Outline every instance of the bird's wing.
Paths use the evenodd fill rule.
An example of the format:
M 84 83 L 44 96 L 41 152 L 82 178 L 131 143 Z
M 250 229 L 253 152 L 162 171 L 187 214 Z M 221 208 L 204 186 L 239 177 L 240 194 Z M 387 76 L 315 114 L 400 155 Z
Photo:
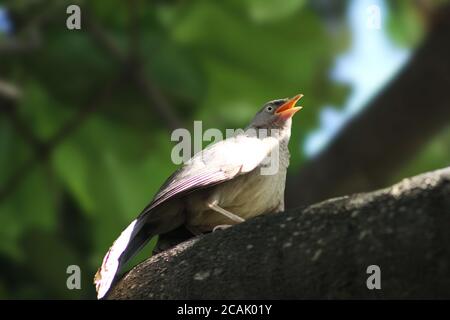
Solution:
M 243 135 L 239 135 L 211 145 L 198 153 L 192 158 L 181 168 L 172 175 L 161 188 L 152 201 L 143 211 L 141 215 L 147 213 L 157 206 L 175 196 L 179 196 L 199 189 L 215 185 L 231 179 L 241 174 L 247 173 L 253 170 L 266 158 L 273 148 L 277 146 L 278 142 L 275 138 L 268 137 L 263 140 L 255 137 L 250 137 Z

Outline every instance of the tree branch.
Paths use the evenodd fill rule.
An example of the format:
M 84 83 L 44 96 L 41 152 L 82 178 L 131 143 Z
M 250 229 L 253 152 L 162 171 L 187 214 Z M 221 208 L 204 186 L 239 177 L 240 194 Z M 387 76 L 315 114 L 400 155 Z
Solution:
M 333 199 L 302 209 L 292 210 L 282 214 L 261 216 L 231 228 L 188 241 L 149 259 L 134 268 L 116 284 L 109 296 L 110 299 L 283 299 L 310 298 L 450 298 L 450 234 L 447 229 L 450 224 L 450 167 L 405 180 L 389 188 L 365 194 L 360 194 Z M 378 265 L 381 270 L 381 290 L 368 290 L 366 283 L 369 276 L 366 272 L 369 265 Z

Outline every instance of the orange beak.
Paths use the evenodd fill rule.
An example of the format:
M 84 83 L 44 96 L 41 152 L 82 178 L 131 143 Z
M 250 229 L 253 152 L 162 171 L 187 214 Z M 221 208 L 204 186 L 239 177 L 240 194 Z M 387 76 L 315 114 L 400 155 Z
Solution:
M 291 99 L 290 99 L 281 106 L 279 107 L 275 113 L 285 120 L 289 119 L 290 118 L 298 111 L 302 109 L 302 106 L 296 107 L 295 106 L 298 100 L 300 100 L 303 96 L 303 94 L 299 94 L 297 95 Z

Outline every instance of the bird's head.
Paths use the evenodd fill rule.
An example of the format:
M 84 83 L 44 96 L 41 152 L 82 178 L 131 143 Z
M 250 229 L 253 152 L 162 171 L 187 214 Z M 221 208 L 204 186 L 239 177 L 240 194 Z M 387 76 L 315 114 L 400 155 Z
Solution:
M 251 122 L 248 128 L 261 129 L 276 129 L 283 130 L 287 129 L 290 130 L 292 121 L 291 119 L 296 112 L 303 108 L 301 106 L 297 107 L 296 106 L 297 101 L 301 99 L 303 95 L 300 94 L 290 99 L 289 98 L 274 100 L 266 103 L 262 108 L 255 116 Z

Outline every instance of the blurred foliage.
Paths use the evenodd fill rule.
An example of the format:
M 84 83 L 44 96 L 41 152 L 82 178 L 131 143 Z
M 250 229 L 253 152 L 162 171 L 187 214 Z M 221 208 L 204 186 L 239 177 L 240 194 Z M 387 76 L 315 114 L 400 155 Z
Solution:
M 47 154 L 36 153 L 40 146 L 26 140 L 6 115 L 0 115 L 0 176 L 1 186 L 35 154 L 35 164 L 7 196 L 0 199 L 0 298 L 91 298 L 95 296 L 91 279 L 109 245 L 150 200 L 159 187 L 175 168 L 170 159 L 171 149 L 175 143 L 170 141 L 169 125 L 157 113 L 153 104 L 130 79 L 128 66 L 124 65 L 103 48 L 84 25 L 82 31 L 69 31 L 65 27 L 67 1 L 14 0 L 1 3 L 10 11 L 14 24 L 14 35 L 2 36 L 3 42 L 13 37 L 22 41 L 29 41 L 30 30 L 37 32 L 39 45 L 25 53 L 0 56 L 0 78 L 18 86 L 23 94 L 16 106 L 16 116 L 27 125 L 38 142 L 53 139 L 68 122 L 76 119 L 69 133 L 62 136 Z M 304 92 L 302 103 L 305 107 L 294 121 L 291 144 L 293 169 L 298 168 L 303 158 L 300 146 L 305 133 L 316 127 L 321 107 L 328 104 L 341 105 L 349 93 L 349 88 L 331 83 L 329 73 L 335 58 L 350 42 L 344 15 L 345 3 L 330 17 L 327 1 L 315 2 L 303 0 L 155 1 L 80 1 L 84 20 L 85 14 L 102 27 L 124 53 L 135 53 L 141 60 L 144 73 L 168 101 L 185 126 L 191 130 L 193 120 L 203 120 L 203 128 L 216 127 L 222 129 L 244 127 L 263 102 Z M 412 5 L 404 2 L 392 11 L 390 30 L 395 39 L 409 46 L 421 31 L 415 30 L 412 35 L 403 29 L 414 17 Z M 82 269 L 82 290 L 66 290 L 66 266 L 77 263 Z M 440 142 L 435 142 L 412 167 L 429 168 L 425 163 L 439 164 Z M 104 86 L 115 83 L 113 91 L 102 97 Z M 78 111 L 91 104 L 95 106 L 77 119 Z M 149 256 L 151 245 L 140 255 L 136 259 Z M 448 143 L 448 133 L 441 140 Z
M 409 46 L 415 44 L 417 44 L 423 35 L 423 25 L 424 21 L 419 10 L 413 6 L 404 1 L 390 1 L 389 3 L 391 11 L 388 21 L 388 28 L 392 39 L 393 39 L 398 43 L 405 46 Z
M 428 171 L 432 169 L 441 168 L 446 166 L 450 166 L 450 128 L 446 128 L 427 144 L 425 148 L 422 150 L 411 160 L 395 175 L 391 179 L 392 183 L 396 182 L 403 178 L 415 175 L 419 173 Z

